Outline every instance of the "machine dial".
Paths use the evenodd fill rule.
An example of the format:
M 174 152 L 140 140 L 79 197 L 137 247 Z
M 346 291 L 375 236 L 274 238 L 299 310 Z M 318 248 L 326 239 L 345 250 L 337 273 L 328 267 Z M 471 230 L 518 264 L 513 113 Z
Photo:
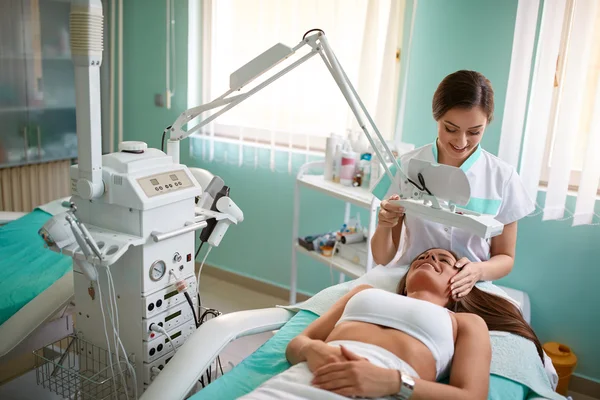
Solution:
M 166 270 L 166 266 L 165 262 L 161 260 L 156 260 L 152 265 L 150 269 L 150 279 L 154 281 L 158 281 L 164 277 Z
M 175 263 L 180 263 L 182 259 L 182 257 L 177 251 L 174 255 L 173 259 Z

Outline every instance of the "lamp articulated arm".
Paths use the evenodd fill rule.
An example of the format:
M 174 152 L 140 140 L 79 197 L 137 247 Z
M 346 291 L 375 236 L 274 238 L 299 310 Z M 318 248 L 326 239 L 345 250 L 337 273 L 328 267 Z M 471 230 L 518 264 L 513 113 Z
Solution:
M 384 157 L 369 131 L 367 123 L 359 110 L 363 110 L 367 120 L 389 158 L 395 164 L 401 180 L 405 183 L 401 187 L 401 198 L 415 198 L 415 193 L 420 200 L 421 193 L 408 179 L 402 170 L 348 78 L 328 43 L 323 31 L 318 30 L 314 34 L 307 36 L 293 48 L 278 43 L 233 73 L 230 78 L 230 89 L 218 98 L 208 103 L 189 109 L 182 113 L 172 125 L 165 130 L 165 135 L 168 139 L 166 153 L 174 157 L 174 161 L 179 162 L 179 141 L 198 131 L 224 113 L 302 64 L 317 54 L 321 57 L 346 100 L 375 153 L 392 183 L 396 179 L 390 170 Z M 239 91 L 248 84 L 294 54 L 304 46 L 308 46 L 312 49 L 305 55 L 279 72 L 247 92 L 232 96 L 234 92 Z M 197 117 L 206 112 L 223 106 L 223 108 L 186 131 L 183 127 Z

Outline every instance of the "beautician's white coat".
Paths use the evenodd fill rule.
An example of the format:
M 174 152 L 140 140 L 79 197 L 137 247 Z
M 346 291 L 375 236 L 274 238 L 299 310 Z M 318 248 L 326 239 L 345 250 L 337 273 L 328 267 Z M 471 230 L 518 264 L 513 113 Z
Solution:
M 517 172 L 512 166 L 478 146 L 474 153 L 460 167 L 466 173 L 471 189 L 471 199 L 464 208 L 484 214 L 492 215 L 500 222 L 506 225 L 519 220 L 535 210 L 535 205 L 528 195 Z M 408 265 L 413 259 L 424 251 L 431 248 L 442 248 L 452 250 L 460 257 L 467 257 L 472 263 L 490 259 L 491 240 L 486 240 L 460 229 L 421 219 L 407 214 L 404 218 L 404 224 L 401 243 L 399 247 L 400 257 L 396 265 Z M 438 163 L 438 150 L 435 142 L 407 153 L 400 157 L 400 166 L 406 172 L 410 160 L 414 158 Z M 397 184 L 392 185 L 388 175 L 384 174 L 372 191 L 382 201 L 398 193 Z M 390 170 L 395 176 L 396 170 L 394 165 Z

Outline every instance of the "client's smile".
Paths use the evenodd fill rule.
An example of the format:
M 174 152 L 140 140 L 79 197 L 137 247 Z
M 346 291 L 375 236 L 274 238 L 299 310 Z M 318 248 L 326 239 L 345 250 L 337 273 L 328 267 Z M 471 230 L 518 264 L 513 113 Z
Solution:
M 425 266 L 429 266 L 435 270 L 436 272 L 441 273 L 441 270 L 437 264 L 433 264 L 428 262 L 423 262 L 425 263 L 420 264 L 418 268 Z

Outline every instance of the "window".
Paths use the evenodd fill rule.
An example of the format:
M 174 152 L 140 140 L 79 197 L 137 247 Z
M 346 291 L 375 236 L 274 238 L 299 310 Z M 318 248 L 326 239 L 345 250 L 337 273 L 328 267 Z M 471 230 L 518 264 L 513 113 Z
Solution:
M 200 85 L 203 93 L 189 107 L 215 99 L 229 90 L 229 75 L 278 42 L 293 47 L 300 43 L 305 32 L 314 28 L 322 29 L 339 61 L 383 135 L 388 139 L 393 139 L 397 106 L 400 44 L 402 40 L 402 22 L 404 18 L 404 1 L 387 0 L 202 0 L 202 19 L 202 84 L 190 82 L 190 90 L 197 90 Z M 212 123 L 203 128 L 202 134 L 222 138 L 302 149 L 322 151 L 325 146 L 325 138 L 332 133 L 346 134 L 348 129 L 359 130 L 349 107 L 322 60 L 317 55 L 219 117 Z M 308 53 L 309 47 L 305 46 L 298 53 L 249 85 L 253 87 Z M 190 38 L 199 28 L 190 23 Z
M 596 0 L 567 0 L 545 1 L 532 0 L 525 2 L 518 2 L 511 63 L 499 152 L 499 156 L 516 167 L 531 198 L 535 200 L 541 185 L 545 187 L 543 220 L 572 219 L 573 225 L 592 224 L 597 216 L 595 209 L 600 191 L 600 158 L 598 154 L 600 147 L 600 3 Z M 569 195 L 576 195 L 576 204 L 574 212 L 567 208 Z M 543 7 L 539 22 L 538 5 Z M 533 42 L 537 42 L 535 53 Z
M 569 190 L 577 191 L 580 184 L 586 156 L 586 151 L 594 130 L 599 128 L 593 125 L 594 109 L 599 107 L 595 103 L 599 101 L 597 91 L 600 75 L 600 7 L 595 7 L 595 11 L 589 10 L 594 13 L 594 22 L 590 32 L 589 54 L 584 71 L 585 76 L 581 88 L 583 95 L 580 108 L 574 112 L 575 121 L 570 124 L 573 130 L 571 138 L 574 142 L 572 159 L 569 177 Z M 549 127 L 545 148 L 542 171 L 540 179 L 540 185 L 544 186 L 548 185 L 552 164 L 553 153 L 557 140 L 556 130 L 560 110 L 559 105 L 561 86 L 565 80 L 565 66 L 568 56 L 569 41 L 573 39 L 569 31 L 569 18 L 573 16 L 573 8 L 574 2 L 567 2 L 567 8 L 565 14 L 559 52 L 556 65 L 551 113 L 552 122 Z M 600 196 L 600 180 L 596 191 Z

